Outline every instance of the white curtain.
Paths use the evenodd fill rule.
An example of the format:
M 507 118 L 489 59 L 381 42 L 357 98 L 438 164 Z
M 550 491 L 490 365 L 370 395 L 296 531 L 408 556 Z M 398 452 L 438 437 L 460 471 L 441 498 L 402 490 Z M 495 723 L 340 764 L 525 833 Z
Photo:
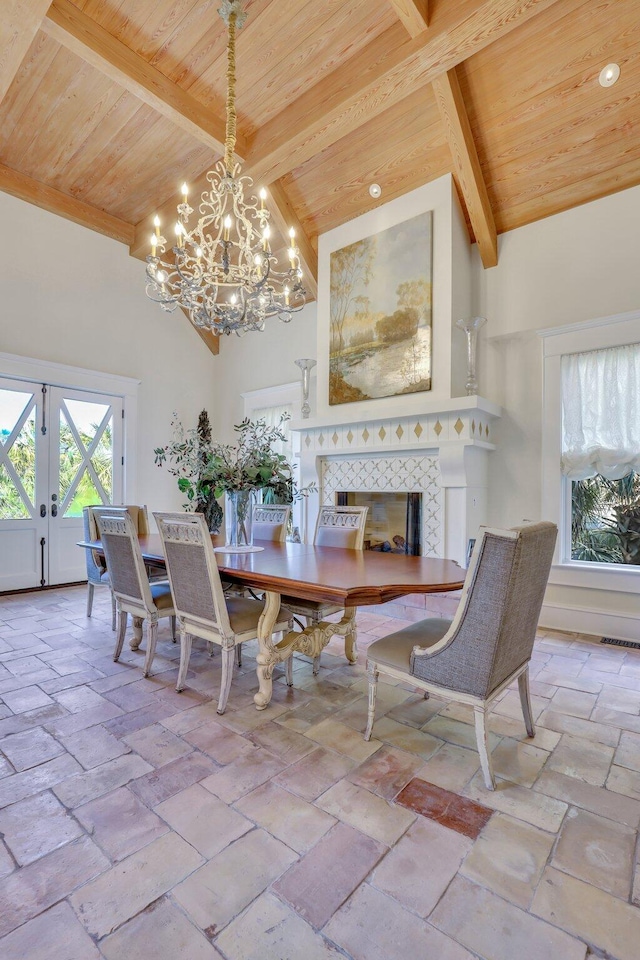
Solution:
M 564 355 L 561 362 L 563 425 L 562 452 L 562 473 L 575 481 L 599 474 L 610 479 L 619 479 L 634 471 L 640 471 L 640 343 L 575 354 Z

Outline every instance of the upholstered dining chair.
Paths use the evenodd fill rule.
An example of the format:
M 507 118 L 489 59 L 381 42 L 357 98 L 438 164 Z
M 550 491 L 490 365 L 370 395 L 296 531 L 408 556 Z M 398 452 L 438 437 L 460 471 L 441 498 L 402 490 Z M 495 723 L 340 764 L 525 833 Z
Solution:
M 489 790 L 496 789 L 488 747 L 486 721 L 489 705 L 517 678 L 527 735 L 533 738 L 535 730 L 530 701 L 528 670 L 538 621 L 550 570 L 557 533 L 557 526 L 547 521 L 507 530 L 484 528 L 475 544 L 456 615 L 452 620 L 426 619 L 372 643 L 367 652 L 367 669 L 369 685 L 369 707 L 365 741 L 370 739 L 373 727 L 378 676 L 382 673 L 439 697 L 473 705 L 477 744 L 485 783 Z
M 222 714 L 225 710 L 232 680 L 234 651 L 243 642 L 257 638 L 259 621 L 264 609 L 264 602 L 239 596 L 225 597 L 209 531 L 203 515 L 196 513 L 153 513 L 162 539 L 174 604 L 179 622 L 181 653 L 177 690 L 181 691 L 185 687 L 193 638 L 198 637 L 222 647 L 222 677 L 217 713 Z M 289 629 L 293 615 L 281 606 L 278 621 L 273 628 L 276 633 Z M 286 660 L 287 682 L 291 685 L 291 656 Z
M 321 506 L 317 519 L 313 542 L 315 546 L 339 547 L 345 549 L 362 550 L 364 545 L 365 524 L 368 511 L 368 506 Z M 317 624 L 328 616 L 341 612 L 342 606 L 318 601 L 303 600 L 283 595 L 282 602 L 297 617 L 304 616 L 307 620 L 308 625 Z M 317 675 L 320 663 L 320 656 L 313 658 L 313 674 Z M 355 653 L 356 632 L 355 623 L 350 638 Z
M 144 677 L 149 676 L 156 649 L 158 622 L 161 618 L 171 617 L 172 635 L 175 635 L 175 614 L 168 582 L 150 583 L 142 556 L 136 526 L 127 508 L 105 507 L 93 508 L 99 536 L 103 546 L 112 589 L 116 604 L 118 620 L 118 630 L 113 659 L 118 661 L 123 647 L 128 615 L 147 621 L 147 648 L 144 665 Z M 137 649 L 140 641 L 131 640 L 131 649 Z
M 86 617 L 91 618 L 95 586 L 105 586 L 111 588 L 109 575 L 105 558 L 95 551 L 87 549 L 86 554 L 87 579 L 88 583 Z M 139 537 L 149 534 L 147 505 L 124 505 L 131 518 Z M 83 532 L 85 541 L 94 541 L 99 539 L 97 526 L 93 511 L 97 508 L 93 506 L 85 506 L 83 510 Z M 166 572 L 156 567 L 146 567 L 150 580 L 155 581 L 166 579 Z M 113 591 L 111 591 L 112 611 L 112 630 L 116 630 L 116 603 Z
M 291 505 L 266 504 L 254 505 L 252 525 L 254 540 L 265 540 L 275 542 L 284 542 L 286 538 L 288 525 L 291 514 Z

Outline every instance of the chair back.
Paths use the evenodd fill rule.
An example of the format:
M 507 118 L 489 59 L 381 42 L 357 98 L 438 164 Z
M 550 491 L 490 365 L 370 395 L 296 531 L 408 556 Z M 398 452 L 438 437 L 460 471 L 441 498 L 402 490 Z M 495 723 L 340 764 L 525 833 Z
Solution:
M 106 572 L 106 562 L 104 557 L 94 550 L 86 549 L 86 556 L 87 578 L 90 583 L 100 583 L 102 575 Z M 83 533 L 85 541 L 95 541 L 99 539 L 99 535 L 92 506 L 83 507 Z
M 557 527 L 553 523 L 541 522 L 507 530 L 484 528 L 475 545 L 456 616 L 444 637 L 422 657 L 415 648 L 411 658 L 412 673 L 452 689 L 485 698 L 516 670 L 530 659 L 556 541 Z
M 322 506 L 319 511 L 314 538 L 314 546 L 327 546 L 363 550 L 366 518 L 368 511 L 368 506 Z
M 117 598 L 134 601 L 149 610 L 155 609 L 138 538 L 138 532 L 127 507 L 116 507 L 105 506 L 92 508 L 101 542 L 103 546 L 112 590 Z
M 291 505 L 260 504 L 254 506 L 252 527 L 253 533 L 253 539 L 264 540 L 276 542 L 285 542 L 288 524 L 291 513 Z
M 210 535 L 204 515 L 200 513 L 159 513 L 153 512 L 163 544 L 175 611 L 178 618 L 191 620 L 231 638 L 232 633 L 217 564 Z

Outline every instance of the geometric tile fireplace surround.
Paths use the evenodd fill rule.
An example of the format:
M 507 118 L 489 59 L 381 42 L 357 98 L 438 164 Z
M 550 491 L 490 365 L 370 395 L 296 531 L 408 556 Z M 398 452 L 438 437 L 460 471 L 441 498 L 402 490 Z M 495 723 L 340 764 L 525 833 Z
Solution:
M 446 557 L 465 564 L 468 541 L 487 520 L 488 457 L 495 448 L 495 422 L 501 415 L 500 407 L 484 398 L 473 396 L 427 403 L 419 411 L 392 417 L 376 416 L 353 419 L 353 411 L 335 410 L 328 417 L 291 422 L 295 453 L 299 456 L 302 486 L 314 480 L 319 490 L 300 505 L 297 519 L 304 539 L 312 537 L 319 504 L 334 504 L 337 491 L 417 492 L 422 494 L 422 555 Z

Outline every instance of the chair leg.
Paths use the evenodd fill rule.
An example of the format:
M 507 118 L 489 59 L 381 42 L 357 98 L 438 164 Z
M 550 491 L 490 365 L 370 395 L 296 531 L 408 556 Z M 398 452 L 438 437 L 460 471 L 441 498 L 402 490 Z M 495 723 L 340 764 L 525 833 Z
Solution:
M 535 726 L 531 706 L 529 682 L 529 668 L 528 665 L 518 678 L 518 683 L 521 703 L 527 734 L 531 738 L 535 737 Z
M 241 643 L 237 643 L 235 648 L 236 656 L 236 662 L 239 669 L 242 665 L 242 660 Z
M 173 643 L 177 643 L 176 628 L 176 617 L 174 614 L 171 618 L 171 631 Z
M 192 635 L 188 633 L 182 627 L 180 630 L 180 638 L 181 650 L 179 672 L 176 687 L 177 692 L 181 691 L 185 688 L 192 645 Z
M 488 790 L 495 791 L 495 780 L 493 775 L 488 747 L 488 741 L 486 725 L 486 707 L 479 706 L 475 706 L 474 709 L 477 746 L 484 778 L 485 784 Z
M 152 664 L 155 654 L 157 640 L 158 624 L 157 620 L 148 620 L 147 637 L 147 650 L 145 660 L 143 673 L 144 677 L 148 677 L 150 674 Z
M 115 595 L 113 591 L 111 591 L 112 620 L 112 630 L 115 631 L 116 629 L 116 600 Z
M 113 657 L 114 663 L 118 661 L 121 654 L 125 637 L 128 615 L 125 611 L 119 610 L 119 620 L 118 631 L 116 639 L 116 645 L 114 651 Z
M 217 714 L 223 714 L 225 710 L 229 694 L 233 674 L 234 658 L 234 647 L 222 648 L 222 672 L 220 694 L 217 710 Z
M 368 714 L 367 725 L 364 737 L 365 741 L 369 741 L 371 737 L 375 716 L 375 710 L 377 687 L 379 672 L 373 664 L 367 666 L 368 690 Z
M 208 655 L 211 659 L 214 655 L 215 651 L 215 644 L 211 641 L 207 641 L 207 647 Z
M 287 657 L 284 664 L 285 670 L 285 677 L 287 686 L 292 687 L 293 685 L 293 655 Z
M 92 613 L 92 609 L 95 586 L 92 582 L 88 582 L 87 602 L 86 611 L 86 617 L 90 618 Z

